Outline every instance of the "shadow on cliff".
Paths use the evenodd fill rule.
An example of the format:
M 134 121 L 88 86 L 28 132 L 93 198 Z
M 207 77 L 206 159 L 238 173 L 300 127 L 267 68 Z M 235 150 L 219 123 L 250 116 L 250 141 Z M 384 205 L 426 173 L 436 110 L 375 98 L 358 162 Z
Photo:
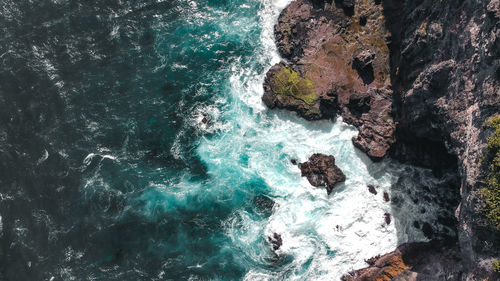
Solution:
M 393 118 L 400 123 L 395 133 L 397 142 L 390 148 L 389 156 L 404 163 L 408 163 L 429 169 L 430 170 L 416 169 L 400 164 L 407 176 L 399 179 L 391 187 L 391 192 L 394 196 L 390 200 L 392 212 L 398 231 L 399 244 L 406 240 L 403 233 L 412 232 L 411 228 L 420 230 L 427 239 L 443 239 L 456 241 L 457 233 L 457 223 L 454 213 L 460 201 L 460 180 L 458 172 L 458 160 L 456 155 L 449 154 L 444 144 L 444 140 L 439 133 L 426 134 L 430 137 L 418 137 L 413 130 L 418 130 L 418 128 L 405 128 L 405 122 L 403 114 L 402 93 L 412 81 L 405 81 L 413 79 L 407 77 L 410 69 L 402 65 L 404 60 L 401 53 L 403 32 L 405 27 L 402 20 L 403 4 L 401 0 L 381 0 L 386 21 L 386 27 L 391 35 L 389 39 L 390 63 L 390 70 L 393 92 Z M 415 210 L 421 219 L 417 219 L 413 221 L 407 221 L 407 212 L 404 208 L 405 204 L 410 199 L 415 205 L 423 206 L 419 210 Z M 428 208 L 432 203 L 439 207 L 436 218 L 428 215 Z M 412 69 L 412 71 L 420 72 L 426 64 L 421 64 L 419 69 Z M 431 113 L 426 121 L 432 121 L 433 116 Z M 438 85 L 440 89 L 445 90 L 446 85 Z M 420 23 L 414 22 L 411 27 L 418 26 Z M 420 5 L 423 1 L 417 1 L 414 6 Z M 424 123 L 426 130 L 433 130 Z M 408 188 L 412 186 L 418 188 Z

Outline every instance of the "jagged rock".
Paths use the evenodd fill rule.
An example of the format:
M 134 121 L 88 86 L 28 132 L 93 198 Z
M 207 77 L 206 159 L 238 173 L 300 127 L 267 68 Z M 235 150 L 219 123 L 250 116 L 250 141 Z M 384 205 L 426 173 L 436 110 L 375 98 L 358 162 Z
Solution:
M 385 223 L 388 225 L 391 223 L 391 215 L 389 213 L 385 213 L 384 216 Z
M 364 50 L 354 57 L 354 58 L 352 66 L 358 73 L 359 75 L 362 79 L 365 84 L 370 84 L 374 79 L 374 72 L 372 63 L 373 63 L 376 54 L 369 50 Z
M 211 119 L 209 115 L 205 114 L 203 114 L 203 117 L 201 121 L 203 124 L 210 125 L 210 123 Z
M 459 240 L 468 279 L 485 279 L 491 271 L 491 260 L 500 256 L 499 246 L 489 247 L 500 241 L 500 234 L 489 227 L 479 208 L 482 171 L 481 158 L 489 132 L 483 125 L 488 118 L 500 111 L 500 32 L 499 28 L 500 5 L 498 0 L 472 1 L 438 1 L 432 0 L 410 1 L 367 1 L 355 0 L 351 16 L 347 14 L 342 0 L 324 1 L 295 0 L 283 11 L 274 29 L 279 52 L 303 78 L 313 81 L 317 101 L 314 105 L 315 112 L 296 110 L 304 118 L 330 118 L 335 111 L 341 114 L 344 121 L 357 127 L 360 133 L 352 142 L 374 160 L 381 160 L 389 150 L 391 156 L 402 161 L 431 168 L 437 177 L 453 171 L 460 179 L 460 187 L 451 180 L 449 186 L 461 192 L 461 202 L 456 212 L 459 222 Z M 373 52 L 373 82 L 362 75 L 363 57 L 355 58 L 365 50 Z M 322 97 L 336 96 L 322 103 Z M 388 194 L 383 198 L 389 202 Z
M 371 95 L 367 93 L 356 93 L 349 97 L 349 102 L 347 105 L 347 107 L 352 115 L 357 119 L 360 119 L 362 115 L 369 112 L 371 108 Z
M 498 19 L 500 19 L 500 0 L 491 0 L 487 7 L 488 12 L 492 14 L 493 15 Z
M 385 202 L 389 202 L 390 201 L 390 197 L 388 193 L 386 191 L 385 193 L 384 191 L 383 196 Z
M 368 188 L 369 192 L 375 195 L 377 194 L 377 192 L 375 188 L 376 187 L 372 185 L 368 185 Z
M 342 277 L 342 281 L 386 281 L 390 280 L 409 281 L 426 280 L 430 281 L 443 280 L 459 280 L 462 269 L 460 262 L 458 249 L 449 246 L 437 241 L 433 241 L 428 243 L 411 243 L 403 244 L 394 251 L 384 255 L 371 258 L 366 260 L 368 267 L 350 272 Z
M 335 165 L 335 158 L 330 155 L 330 156 L 322 154 L 313 154 L 307 162 L 301 163 L 298 165 L 301 170 L 301 175 L 307 177 L 307 178 L 311 185 L 318 187 L 325 187 L 329 195 L 337 183 L 343 182 L 346 178 L 342 171 Z
M 308 120 L 315 120 L 335 116 L 336 113 L 335 106 L 330 106 L 330 111 L 326 114 L 319 109 L 321 105 L 329 102 L 336 105 L 336 95 L 329 95 L 318 97 L 316 94 L 313 81 L 308 79 L 303 78 L 301 74 L 291 65 L 283 62 L 274 66 L 267 72 L 264 84 L 264 94 L 262 98 L 263 102 L 271 109 L 275 108 L 286 109 L 297 112 L 301 116 Z
M 383 14 L 383 8 L 372 1 L 356 1 L 352 0 L 336 1 L 334 6 L 325 1 L 296 0 L 283 10 L 275 27 L 275 37 L 280 54 L 289 61 L 272 67 L 265 78 L 263 102 L 270 108 L 282 108 L 294 111 L 308 120 L 331 118 L 338 114 L 342 115 L 344 121 L 357 127 L 361 133 L 353 141 L 357 147 L 368 154 L 372 160 L 377 161 L 384 157 L 394 140 L 395 124 L 392 117 L 392 96 L 387 35 Z M 306 102 L 304 98 L 295 98 L 296 94 L 283 95 L 283 91 L 272 87 L 278 75 L 286 67 L 296 72 L 299 78 L 312 82 L 313 91 L 309 88 L 298 93 L 309 97 Z M 352 9 L 353 16 L 348 16 L 345 9 Z
M 268 240 L 272 247 L 273 251 L 275 251 L 279 249 L 282 245 L 283 243 L 281 235 L 277 233 L 273 233 L 273 235 L 268 237 Z

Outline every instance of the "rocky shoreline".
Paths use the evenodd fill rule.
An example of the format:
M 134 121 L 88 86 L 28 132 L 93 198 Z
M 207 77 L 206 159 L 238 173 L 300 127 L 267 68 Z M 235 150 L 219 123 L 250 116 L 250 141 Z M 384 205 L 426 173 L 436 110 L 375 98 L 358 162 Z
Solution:
M 400 245 L 397 249 L 390 253 L 381 256 L 377 256 L 366 260 L 368 267 L 358 270 L 351 271 L 342 277 L 342 281 L 397 280 L 413 281 L 422 280 L 460 280 L 462 273 L 462 268 L 459 263 L 460 259 L 459 251 L 452 245 L 447 245 L 442 241 L 435 240 L 430 242 L 408 243 Z
M 423 256 L 427 264 L 403 269 L 407 280 L 493 280 L 499 276 L 492 271 L 492 262 L 500 257 L 499 232 L 489 225 L 480 207 L 479 192 L 484 174 L 484 168 L 480 160 L 484 152 L 486 139 L 493 133 L 484 126 L 486 120 L 500 112 L 500 0 L 475 1 L 471 0 L 452 1 L 342 0 L 329 1 L 319 0 L 294 0 L 280 15 L 275 30 L 276 44 L 284 60 L 270 69 L 265 78 L 263 102 L 269 107 L 291 110 L 308 120 L 332 119 L 340 115 L 346 123 L 357 126 L 359 133 L 352 143 L 376 162 L 388 155 L 398 160 L 433 169 L 437 176 L 453 172 L 457 176 L 448 183 L 451 189 L 460 190 L 461 201 L 455 212 L 458 223 L 458 242 L 451 245 L 443 245 L 431 250 L 427 247 L 401 246 L 395 252 L 400 256 L 409 250 L 412 256 Z M 460 270 L 445 278 L 441 275 L 430 276 L 421 270 L 430 267 L 436 257 L 452 251 L 457 258 L 447 260 Z M 358 271 L 350 280 L 397 280 L 396 276 L 372 277 Z

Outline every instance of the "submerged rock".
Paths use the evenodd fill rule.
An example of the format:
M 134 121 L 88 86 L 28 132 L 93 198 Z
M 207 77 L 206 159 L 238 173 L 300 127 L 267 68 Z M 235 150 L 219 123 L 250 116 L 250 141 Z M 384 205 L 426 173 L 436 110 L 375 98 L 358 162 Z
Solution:
M 273 208 L 275 204 L 274 200 L 273 200 L 267 196 L 263 195 L 258 195 L 253 199 L 253 203 L 259 212 L 260 212 L 269 217 L 272 213 Z
M 307 162 L 300 163 L 299 167 L 301 170 L 301 175 L 307 177 L 307 178 L 311 185 L 318 187 L 325 187 L 329 195 L 336 184 L 345 181 L 346 178 L 344 174 L 335 164 L 335 159 L 332 155 L 317 154 L 312 155 Z

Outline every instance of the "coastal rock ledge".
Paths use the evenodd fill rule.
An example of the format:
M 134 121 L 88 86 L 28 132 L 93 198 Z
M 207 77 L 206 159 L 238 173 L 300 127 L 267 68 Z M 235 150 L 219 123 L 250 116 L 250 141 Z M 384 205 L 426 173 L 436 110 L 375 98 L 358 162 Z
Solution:
M 443 243 L 438 241 L 430 241 L 432 242 L 409 243 L 400 245 L 395 251 L 384 255 L 371 258 L 365 261 L 369 266 L 359 270 L 352 271 L 342 277 L 342 281 L 380 281 L 391 280 L 412 281 L 459 280 L 462 269 L 457 262 L 460 258 L 459 250 L 455 248 L 443 247 Z
M 270 109 L 277 108 L 294 111 L 300 116 L 308 120 L 328 119 L 341 115 L 346 122 L 359 128 L 359 136 L 353 139 L 354 144 L 369 156 L 373 160 L 379 160 L 384 157 L 394 140 L 395 123 L 392 117 L 392 97 L 388 43 L 390 39 L 389 33 L 386 29 L 382 6 L 373 1 L 348 1 L 340 3 L 324 1 L 296 0 L 283 10 L 275 27 L 275 38 L 281 56 L 287 60 L 277 64 L 268 71 L 264 83 L 263 101 Z

